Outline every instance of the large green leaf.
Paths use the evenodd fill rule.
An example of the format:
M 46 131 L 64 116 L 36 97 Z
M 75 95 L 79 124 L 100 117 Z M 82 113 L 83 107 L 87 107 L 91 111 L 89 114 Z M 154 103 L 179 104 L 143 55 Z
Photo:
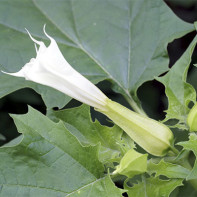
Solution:
M 64 121 L 66 128 L 70 128 L 72 132 L 83 145 L 95 145 L 99 143 L 101 144 L 99 151 L 99 158 L 102 162 L 115 161 L 119 161 L 120 159 L 129 149 L 134 147 L 134 144 L 132 140 L 127 139 L 127 137 L 123 135 L 123 131 L 117 126 L 109 127 L 101 125 L 98 121 L 92 122 L 89 108 L 86 104 L 81 106 L 73 109 L 68 109 L 56 111 L 50 111 L 49 113 L 51 117 L 56 118 L 59 122 L 59 119 Z
M 62 122 L 56 123 L 53 122 L 43 115 L 35 110 L 30 109 L 27 115 L 12 115 L 19 131 L 23 133 L 24 137 L 22 141 L 17 145 L 13 147 L 6 147 L 0 148 L 0 157 L 2 158 L 0 164 L 0 196 L 3 197 L 13 196 L 20 197 L 36 197 L 51 197 L 80 196 L 85 197 L 89 196 L 93 197 L 97 196 L 108 197 L 118 197 L 122 196 L 120 190 L 116 188 L 108 176 L 104 176 L 103 172 L 104 168 L 97 158 L 98 150 L 96 146 L 83 147 L 73 135 L 65 127 Z
M 124 94 L 130 97 L 130 92 L 135 96 L 137 88 L 144 82 L 153 78 L 168 70 L 167 44 L 176 38 L 180 37 L 193 30 L 193 25 L 184 22 L 177 18 L 162 0 L 126 0 L 122 1 L 116 0 L 62 0 L 57 2 L 53 0 L 0 0 L 0 63 L 3 67 L 2 69 L 9 72 L 16 72 L 35 55 L 33 44 L 28 37 L 24 29 L 26 27 L 36 39 L 41 39 L 46 40 L 42 32 L 42 28 L 45 23 L 47 24 L 47 32 L 55 38 L 68 62 L 80 72 L 87 77 L 95 82 L 97 82 L 106 78 L 111 80 Z M 35 87 L 31 82 L 27 84 L 22 80 L 9 76 L 0 76 L 0 97 L 20 88 L 26 86 L 32 87 L 41 94 L 49 108 L 55 106 L 62 107 L 68 99 L 59 92 L 54 104 L 53 94 L 57 95 L 57 93 L 48 88 L 44 88 L 39 85 Z
M 130 187 L 126 186 L 126 189 L 128 189 L 128 193 L 129 197 L 154 197 L 169 197 L 170 193 L 178 186 L 182 185 L 182 179 L 160 180 L 162 179 L 156 178 L 151 177 L 149 178 L 144 178 L 141 183 L 140 181 L 138 184 L 134 184 L 133 187 Z
M 179 129 L 187 129 L 187 117 L 189 110 L 188 104 L 191 102 L 195 103 L 196 101 L 196 92 L 192 85 L 191 85 L 186 82 L 188 69 L 191 61 L 191 57 L 197 41 L 197 36 L 196 36 L 188 48 L 167 74 L 165 76 L 158 78 L 157 79 L 164 84 L 165 88 L 165 91 L 169 101 L 166 117 L 164 121 L 166 121 L 170 119 L 178 119 L 178 123 L 174 126 L 181 128 Z

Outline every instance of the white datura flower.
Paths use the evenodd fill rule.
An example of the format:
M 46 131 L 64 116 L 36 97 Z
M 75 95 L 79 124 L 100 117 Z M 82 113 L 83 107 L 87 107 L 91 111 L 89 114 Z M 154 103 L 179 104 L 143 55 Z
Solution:
M 27 30 L 30 37 L 35 44 L 39 45 L 39 49 L 35 51 L 37 52 L 36 58 L 33 58 L 26 64 L 23 67 L 19 72 L 15 73 L 8 73 L 4 72 L 4 73 L 19 77 L 23 77 L 28 80 L 41 84 L 46 85 L 58 90 L 63 93 L 80 101 L 96 108 L 102 109 L 106 105 L 106 101 L 107 97 L 93 84 L 83 76 L 70 66 L 63 56 L 55 40 L 47 34 L 44 26 L 44 31 L 45 35 L 49 38 L 51 42 L 47 48 L 43 42 L 35 40 Z
M 169 150 L 173 150 L 175 153 L 175 150 L 172 144 L 173 142 L 173 135 L 171 131 L 168 127 L 163 124 L 159 122 L 134 112 L 115 102 L 111 100 L 106 96 L 93 84 L 70 66 L 68 62 L 64 58 L 57 45 L 56 41 L 46 33 L 44 28 L 45 35 L 49 38 L 51 42 L 47 48 L 43 42 L 35 40 L 27 30 L 30 37 L 34 42 L 35 44 L 39 45 L 39 49 L 35 51 L 37 52 L 36 58 L 32 58 L 19 72 L 15 73 L 4 73 L 18 77 L 23 77 L 28 80 L 41 84 L 49 86 L 62 92 L 67 95 L 76 99 L 93 107 L 97 110 L 108 116 L 112 121 L 120 127 L 137 143 L 145 150 L 153 155 L 162 156 L 166 154 Z

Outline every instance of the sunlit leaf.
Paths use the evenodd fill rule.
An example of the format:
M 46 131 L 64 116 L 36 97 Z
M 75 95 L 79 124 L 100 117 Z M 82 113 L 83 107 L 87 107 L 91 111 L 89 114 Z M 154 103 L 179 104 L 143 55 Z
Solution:
M 140 197 L 169 197 L 170 193 L 177 187 L 182 185 L 182 179 L 160 180 L 162 179 L 150 177 L 152 178 L 144 178 L 141 183 L 140 181 L 138 184 L 134 184 L 133 187 L 128 187 L 127 185 L 126 189 L 128 189 L 128 193 L 129 197 L 139 196 Z
M 56 123 L 53 122 L 37 111 L 30 108 L 28 114 L 22 115 L 12 115 L 18 129 L 24 136 L 22 142 L 13 147 L 4 147 L 0 149 L 0 157 L 3 158 L 0 163 L 0 196 L 3 197 L 13 196 L 20 197 L 24 196 L 35 197 L 35 196 L 50 197 L 80 196 L 85 197 L 89 196 L 92 197 L 98 196 L 109 197 L 121 197 L 121 191 L 115 187 L 109 177 L 103 174 L 104 169 L 102 165 L 98 160 L 97 156 L 98 152 L 98 147 L 95 146 L 83 147 L 73 135 L 65 127 L 62 122 Z
M 98 121 L 92 122 L 89 108 L 86 104 L 81 106 L 73 109 L 68 109 L 56 111 L 50 111 L 50 117 L 56 118 L 58 122 L 60 118 L 60 120 L 64 121 L 66 128 L 70 128 L 70 130 L 77 138 L 83 145 L 95 145 L 99 143 L 101 144 L 99 152 L 99 159 L 105 163 L 109 161 L 119 161 L 122 156 L 131 148 L 135 146 L 132 140 L 124 135 L 122 130 L 117 126 L 109 127 L 101 125 Z

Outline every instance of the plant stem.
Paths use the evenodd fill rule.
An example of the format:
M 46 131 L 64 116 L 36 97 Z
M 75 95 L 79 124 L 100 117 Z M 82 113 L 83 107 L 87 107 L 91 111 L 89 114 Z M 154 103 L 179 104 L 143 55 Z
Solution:
M 125 94 L 124 97 L 129 104 L 135 112 L 136 112 L 142 115 L 147 116 L 147 115 L 142 108 L 137 105 L 137 104 L 128 92 L 126 92 L 127 96 Z
M 172 152 L 176 155 L 180 154 L 179 153 L 179 151 L 174 147 L 172 146 L 170 147 Z

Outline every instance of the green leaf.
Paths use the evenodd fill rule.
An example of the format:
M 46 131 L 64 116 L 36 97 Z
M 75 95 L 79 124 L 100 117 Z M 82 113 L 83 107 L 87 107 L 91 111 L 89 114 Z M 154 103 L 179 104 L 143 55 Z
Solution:
M 133 185 L 133 187 L 129 187 L 127 185 L 125 189 L 129 190 L 128 191 L 128 193 L 129 197 L 154 197 L 169 197 L 170 193 L 177 187 L 182 185 L 182 179 L 160 180 L 162 179 L 156 178 L 151 177 L 146 179 L 144 177 L 143 181 Z
M 3 158 L 0 163 L 0 196 L 5 197 L 9 196 L 24 197 L 28 196 L 31 197 L 39 196 L 46 197 L 54 197 L 77 196 L 87 197 L 88 195 L 92 197 L 98 196 L 115 197 L 113 196 L 120 197 L 122 192 L 117 188 L 114 185 L 108 176 L 104 176 L 103 172 L 104 168 L 97 158 L 98 151 L 98 147 L 93 146 L 83 147 L 73 135 L 67 130 L 62 122 L 56 123 L 53 122 L 43 115 L 35 110 L 30 108 L 28 114 L 22 115 L 12 115 L 18 129 L 24 136 L 20 144 L 13 147 L 6 147 L 0 148 L 0 157 Z
M 21 143 L 22 139 L 23 139 L 23 135 L 19 135 L 19 136 L 13 139 L 9 142 L 3 145 L 3 147 L 10 147 L 15 146 Z
M 197 135 L 194 133 L 192 133 L 189 138 L 189 141 L 181 142 L 177 143 L 182 146 L 183 146 L 185 150 L 189 150 L 193 151 L 194 154 L 197 159 Z M 197 162 L 196 159 L 193 167 L 193 168 L 186 178 L 186 180 L 197 179 Z
M 0 132 L 0 141 L 5 141 L 6 140 L 5 136 L 3 136 Z
M 99 158 L 102 162 L 115 161 L 119 161 L 122 156 L 131 148 L 134 147 L 134 142 L 131 140 L 127 140 L 127 136 L 123 135 L 123 131 L 117 126 L 109 127 L 101 125 L 98 121 L 92 122 L 89 106 L 83 104 L 82 106 L 70 109 L 61 110 L 57 111 L 48 111 L 51 118 L 64 121 L 66 128 L 70 128 L 70 131 L 72 131 L 72 134 L 76 136 L 79 141 L 84 145 L 95 145 L 100 143 Z
M 192 185 L 188 182 L 184 182 L 184 187 L 180 187 L 175 190 L 178 190 L 174 192 L 173 191 L 174 195 L 170 195 L 170 197 L 195 197 L 197 196 L 197 192 Z
M 177 127 L 181 129 L 188 129 L 187 124 L 187 116 L 189 112 L 188 104 L 191 102 L 195 103 L 196 101 L 196 92 L 192 85 L 191 85 L 186 82 L 188 69 L 191 61 L 191 57 L 197 41 L 197 36 L 196 36 L 191 43 L 188 48 L 167 74 L 162 77 L 157 78 L 157 80 L 164 84 L 165 88 L 165 91 L 168 98 L 168 103 L 169 101 L 166 117 L 164 121 L 166 121 L 172 119 L 178 119 L 178 123 L 173 127 Z
M 65 57 L 74 68 L 93 81 L 97 82 L 104 79 L 108 79 L 118 86 L 121 92 L 130 97 L 130 92 L 136 99 L 136 91 L 139 86 L 146 81 L 151 80 L 155 77 L 168 70 L 167 44 L 173 40 L 182 36 L 194 30 L 193 25 L 182 21 L 174 14 L 162 0 L 124 0 L 126 1 L 112 0 L 107 1 L 103 0 L 86 0 L 80 1 L 76 0 L 68 1 L 64 0 L 57 3 L 52 0 L 35 0 L 31 1 L 27 0 L 7 0 L 0 3 L 0 62 L 4 71 L 11 72 L 16 72 L 35 55 L 34 47 L 32 42 L 28 37 L 25 31 L 25 27 L 29 30 L 36 39 L 46 40 L 42 32 L 42 28 L 45 23 L 47 24 L 47 32 L 56 39 Z M 0 80 L 0 95 L 1 97 L 11 92 L 24 87 L 32 87 L 41 94 L 49 109 L 54 106 L 63 107 L 69 98 L 51 89 L 31 83 L 24 83 L 24 80 L 13 78 L 15 77 L 1 75 Z M 57 95 L 57 98 L 52 99 Z
M 148 166 L 148 173 L 151 174 L 155 174 L 156 177 L 163 175 L 169 178 L 183 178 L 183 179 L 187 177 L 190 172 L 189 170 L 179 165 L 166 162 L 162 159 L 158 164 L 155 163 L 151 160 L 149 161 Z

